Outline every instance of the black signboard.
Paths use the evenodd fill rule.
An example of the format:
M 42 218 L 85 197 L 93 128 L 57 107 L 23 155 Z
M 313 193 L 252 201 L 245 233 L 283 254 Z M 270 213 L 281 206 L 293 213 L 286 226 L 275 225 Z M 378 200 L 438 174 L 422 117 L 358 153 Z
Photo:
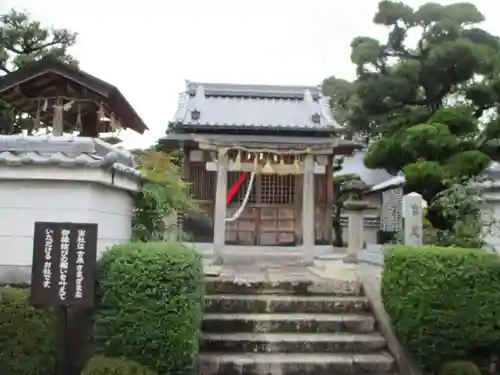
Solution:
M 45 307 L 92 307 L 94 303 L 94 270 L 97 253 L 97 224 L 81 223 L 35 222 L 31 288 L 31 302 L 34 306 Z

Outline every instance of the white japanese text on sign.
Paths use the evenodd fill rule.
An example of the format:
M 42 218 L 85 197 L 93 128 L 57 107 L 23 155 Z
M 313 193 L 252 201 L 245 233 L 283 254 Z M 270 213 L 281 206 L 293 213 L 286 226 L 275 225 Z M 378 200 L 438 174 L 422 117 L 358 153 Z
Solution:
M 59 283 L 59 288 L 58 295 L 61 300 L 67 300 L 68 275 L 69 261 L 68 261 L 70 241 L 70 229 L 61 229 L 60 252 L 60 263 L 59 270 L 60 268 Z
M 86 244 L 86 230 L 80 228 L 77 235 L 76 252 L 76 275 L 75 292 L 74 299 L 81 299 L 83 296 L 83 281 L 84 279 L 83 272 Z
M 43 279 L 43 288 L 50 289 L 52 284 L 52 266 L 51 262 L 52 258 L 53 240 L 53 230 L 49 229 L 45 229 L 44 253 Z

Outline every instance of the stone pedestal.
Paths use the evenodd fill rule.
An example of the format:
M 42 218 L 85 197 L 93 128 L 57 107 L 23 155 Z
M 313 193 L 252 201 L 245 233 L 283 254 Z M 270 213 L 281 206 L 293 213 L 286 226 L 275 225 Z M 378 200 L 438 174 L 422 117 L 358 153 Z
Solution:
M 364 211 L 368 206 L 368 201 L 355 201 L 349 200 L 344 203 L 344 207 L 347 211 L 349 216 L 348 229 L 348 243 L 347 254 L 342 261 L 345 263 L 357 263 L 357 255 L 363 249 L 364 237 Z

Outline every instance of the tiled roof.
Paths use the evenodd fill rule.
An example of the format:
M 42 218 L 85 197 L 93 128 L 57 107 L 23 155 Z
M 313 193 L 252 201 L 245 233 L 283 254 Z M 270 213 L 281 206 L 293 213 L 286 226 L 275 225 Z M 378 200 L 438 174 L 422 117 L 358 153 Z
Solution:
M 36 136 L 11 135 L 7 136 L 0 136 L 0 166 L 49 165 L 65 168 L 102 168 L 111 169 L 135 179 L 140 179 L 142 174 L 134 168 L 133 156 L 126 151 L 118 149 L 98 139 L 85 137 L 67 136 L 58 137 L 50 136 Z
M 319 87 L 291 86 L 247 85 L 212 83 L 197 83 L 187 81 L 186 90 L 180 95 L 178 108 L 174 117 L 174 123 L 189 127 L 248 128 L 282 128 L 298 130 L 325 131 L 333 131 L 341 129 L 340 125 L 333 119 L 328 103 L 328 97 L 323 97 Z
M 367 168 L 364 164 L 364 157 L 366 153 L 365 151 L 357 151 L 351 156 L 345 158 L 343 163 L 342 168 L 336 175 L 357 174 L 365 184 L 369 187 L 371 187 L 394 178 L 394 176 L 390 174 L 383 169 L 371 169 Z

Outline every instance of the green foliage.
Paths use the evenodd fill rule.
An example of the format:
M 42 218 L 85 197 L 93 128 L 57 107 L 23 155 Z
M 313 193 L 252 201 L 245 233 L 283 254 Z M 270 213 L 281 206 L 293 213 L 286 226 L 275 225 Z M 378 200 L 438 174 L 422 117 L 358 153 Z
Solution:
M 440 372 L 440 375 L 481 375 L 481 372 L 477 365 L 472 361 L 458 360 L 446 362 Z
M 177 162 L 177 157 L 178 156 L 150 150 L 139 154 L 138 161 L 139 170 L 145 175 L 147 181 L 143 185 L 136 197 L 133 221 L 133 239 L 140 241 L 161 241 L 166 239 L 171 233 L 174 228 L 167 228 L 165 222 L 164 218 L 169 215 L 175 212 L 186 213 L 197 211 L 197 207 L 193 199 L 190 194 L 188 185 L 181 177 L 182 174 Z
M 55 348 L 55 341 L 54 332 L 55 324 L 53 320 L 53 316 L 50 312 L 32 307 L 28 301 L 28 294 L 26 290 L 9 287 L 0 287 L 0 373 L 12 375 L 46 375 L 52 373 L 54 368 Z
M 500 160 L 500 123 L 498 119 L 498 108 L 500 101 L 500 43 L 497 37 L 477 27 L 484 17 L 474 4 L 465 2 L 446 5 L 427 3 L 415 9 L 399 1 L 382 0 L 372 21 L 387 29 L 387 40 L 380 41 L 368 36 L 355 37 L 351 44 L 351 60 L 356 65 L 357 77 L 354 82 L 346 82 L 332 77 L 323 81 L 323 92 L 330 96 L 333 112 L 340 110 L 349 133 L 362 135 L 368 138 L 369 149 L 364 160 L 367 167 L 385 169 L 392 174 L 404 171 L 407 191 L 416 191 L 431 203 L 437 194 L 457 182 L 480 174 L 491 160 Z M 481 117 L 486 110 L 494 114 L 486 119 Z
M 0 75 L 23 68 L 45 57 L 52 57 L 77 66 L 77 62 L 69 53 L 69 49 L 75 44 L 77 35 L 65 29 L 58 29 L 45 27 L 39 22 L 31 19 L 28 13 L 17 11 L 13 9 L 4 14 L 0 14 L 0 32 L 3 36 L 0 40 Z M 20 133 L 22 130 L 31 129 L 32 120 L 23 116 L 21 112 L 0 100 L 0 134 Z
M 335 167 L 334 170 L 334 179 L 333 177 L 334 189 L 333 187 L 334 194 L 333 209 L 334 207 L 333 218 L 333 223 L 334 235 L 335 239 L 334 242 L 334 246 L 340 247 L 344 246 L 342 226 L 341 225 L 341 217 L 344 210 L 344 204 L 347 199 L 351 196 L 353 192 L 344 188 L 346 185 L 353 181 L 362 182 L 360 178 L 357 174 L 353 174 L 335 175 Z M 338 163 L 338 166 L 342 164 L 343 160 Z M 337 170 L 341 170 L 340 166 Z
M 96 342 L 101 354 L 112 357 L 123 356 L 145 365 L 161 374 L 186 374 L 193 369 L 198 351 L 199 330 L 202 313 L 204 289 L 203 282 L 203 273 L 200 256 L 193 250 L 175 242 L 159 243 L 137 243 L 115 246 L 103 254 L 99 264 L 99 282 L 97 290 L 99 304 L 96 315 Z
M 96 356 L 90 359 L 82 372 L 82 375 L 156 375 L 155 372 L 133 361 L 120 358 L 109 358 L 101 356 Z
M 32 20 L 27 12 L 19 12 L 12 9 L 8 12 L 0 16 L 0 29 L 2 29 L 2 40 L 0 46 L 0 70 L 6 73 L 25 67 L 45 57 L 51 57 L 56 58 L 68 63 L 77 64 L 77 61 L 72 58 L 68 53 L 68 49 L 75 44 L 77 35 L 65 29 L 51 29 L 43 26 L 37 21 Z
M 412 247 L 398 244 L 386 253 L 382 286 L 382 293 L 385 309 L 390 317 L 396 333 L 400 340 L 408 346 L 424 370 L 431 372 L 440 371 L 442 363 L 459 358 L 467 358 L 473 350 L 479 347 L 487 348 L 493 352 L 497 349 L 500 342 L 500 319 L 498 312 L 500 305 L 500 258 L 496 254 L 474 249 L 446 248 L 431 246 Z
M 483 196 L 483 189 L 478 180 L 473 179 L 454 184 L 439 193 L 431 205 L 429 206 L 427 216 L 433 220 L 435 226 L 429 225 L 424 226 L 424 242 L 430 244 L 435 244 L 441 246 L 455 246 L 465 248 L 482 248 L 486 245 L 485 241 L 485 237 L 494 233 L 498 230 L 498 222 L 489 206 L 484 203 Z

